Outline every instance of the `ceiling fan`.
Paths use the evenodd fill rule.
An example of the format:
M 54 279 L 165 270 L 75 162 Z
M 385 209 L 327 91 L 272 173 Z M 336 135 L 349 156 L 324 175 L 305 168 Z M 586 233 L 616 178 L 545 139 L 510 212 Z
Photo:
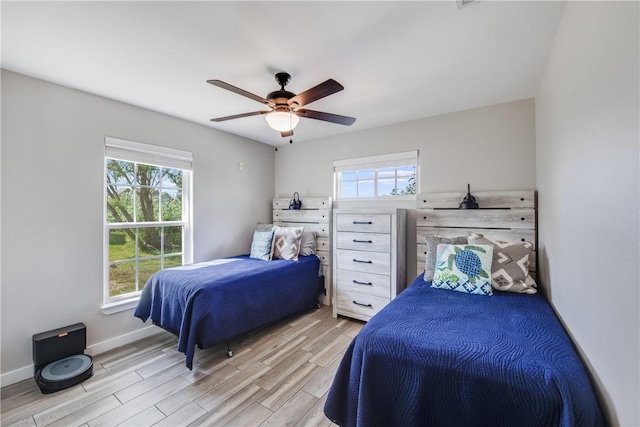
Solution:
M 289 82 L 291 76 L 284 72 L 275 73 L 275 78 L 282 89 L 271 92 L 264 98 L 219 80 L 207 80 L 208 83 L 254 100 L 266 105 L 272 110 L 256 111 L 211 119 L 214 122 L 219 122 L 256 115 L 266 115 L 266 120 L 270 127 L 280 132 L 282 137 L 288 137 L 293 135 L 293 130 L 299 122 L 299 117 L 303 117 L 340 124 L 348 126 L 354 123 L 356 119 L 351 117 L 301 108 L 306 105 L 344 89 L 342 85 L 334 80 L 330 79 L 297 95 L 284 89 Z

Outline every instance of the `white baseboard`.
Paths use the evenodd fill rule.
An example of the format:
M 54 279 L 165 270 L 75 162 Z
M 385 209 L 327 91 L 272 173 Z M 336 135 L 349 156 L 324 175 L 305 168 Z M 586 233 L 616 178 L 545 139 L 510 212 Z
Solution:
M 161 328 L 154 326 L 150 326 L 98 343 L 88 346 L 85 353 L 93 356 L 153 335 L 164 332 Z M 26 366 L 0 375 L 0 386 L 3 387 L 34 377 L 34 365 L 31 364 Z
M 0 375 L 0 385 L 3 387 L 25 380 L 34 376 L 34 364 L 29 365 Z
M 88 346 L 87 350 L 85 353 L 93 356 L 113 349 L 159 333 L 167 333 L 164 330 L 156 326 L 149 326 L 144 328 L 98 343 Z

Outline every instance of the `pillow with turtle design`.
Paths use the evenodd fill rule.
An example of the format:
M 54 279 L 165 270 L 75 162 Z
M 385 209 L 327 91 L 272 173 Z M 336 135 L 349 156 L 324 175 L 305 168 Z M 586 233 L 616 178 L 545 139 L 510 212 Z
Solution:
M 491 269 L 493 257 L 493 245 L 470 245 L 438 244 L 437 249 L 435 272 L 431 287 L 441 289 L 449 290 L 478 295 L 493 296 L 491 282 Z

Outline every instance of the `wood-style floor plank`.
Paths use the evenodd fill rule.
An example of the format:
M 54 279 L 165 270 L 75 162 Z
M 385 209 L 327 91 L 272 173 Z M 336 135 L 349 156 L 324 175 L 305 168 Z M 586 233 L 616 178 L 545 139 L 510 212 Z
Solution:
M 49 425 L 53 427 L 62 427 L 79 425 L 87 422 L 117 407 L 121 406 L 121 402 L 113 395 L 108 396 L 82 408 L 79 410 L 57 420 Z
M 223 425 L 235 417 L 246 409 L 255 401 L 261 398 L 267 392 L 254 384 L 249 384 L 238 392 L 222 402 L 212 409 L 203 417 L 198 420 L 192 425 L 205 426 L 212 426 Z
M 181 393 L 173 394 L 155 405 L 166 415 L 170 415 L 182 407 L 205 394 L 216 387 L 228 380 L 240 372 L 240 371 L 229 365 L 225 365 L 222 369 L 217 370 L 211 374 L 202 378 L 183 390 Z
M 155 406 L 151 406 L 143 411 L 128 419 L 117 425 L 119 426 L 128 427 L 136 426 L 134 427 L 142 427 L 155 425 L 158 422 L 166 418 Z
M 306 363 L 294 371 L 271 390 L 265 398 L 260 401 L 260 403 L 269 409 L 275 411 L 298 391 L 302 385 L 306 384 L 309 380 L 321 367 L 311 363 Z
M 262 363 L 258 363 L 240 372 L 234 377 L 234 381 L 226 381 L 221 384 L 202 396 L 194 401 L 208 411 L 214 409 L 225 400 L 247 386 L 253 383 L 271 369 Z
M 191 402 L 165 418 L 161 421 L 153 425 L 160 427 L 174 427 L 180 425 L 187 425 L 198 419 L 207 413 L 204 409 L 195 403 Z
M 342 354 L 339 354 L 330 364 L 323 368 L 316 374 L 304 385 L 302 389 L 320 399 L 325 393 L 327 393 L 332 383 L 336 371 L 342 359 Z
M 249 407 L 228 422 L 224 427 L 242 427 L 259 425 L 261 423 L 274 413 L 257 402 L 253 402 Z
M 113 381 L 107 382 L 87 393 L 72 400 L 62 402 L 59 404 L 51 407 L 34 415 L 34 418 L 38 426 L 47 425 L 97 402 L 120 390 L 128 387 L 142 380 L 140 376 L 133 371 L 123 377 L 120 377 Z
M 332 423 L 323 413 L 324 406 L 326 399 L 326 395 L 322 398 L 317 400 L 313 407 L 296 423 L 296 427 L 329 427 Z
M 262 427 L 271 426 L 292 426 L 305 416 L 310 409 L 316 404 L 318 399 L 311 395 L 303 391 L 299 391 L 270 417 L 259 425 Z
M 74 387 L 52 394 L 42 395 L 32 378 L 1 389 L 1 424 L 29 427 L 64 425 L 101 426 L 151 426 L 222 425 L 247 427 L 265 425 L 333 426 L 323 413 L 324 402 L 345 348 L 362 327 L 364 323 L 345 318 L 333 319 L 330 307 L 323 306 L 320 310 L 312 310 L 257 329 L 229 341 L 235 355 L 229 359 L 226 355 L 226 342 L 204 350 L 196 349 L 193 370 L 186 369 L 184 354 L 177 352 L 177 338 L 164 331 L 131 344 L 94 356 L 94 376 Z

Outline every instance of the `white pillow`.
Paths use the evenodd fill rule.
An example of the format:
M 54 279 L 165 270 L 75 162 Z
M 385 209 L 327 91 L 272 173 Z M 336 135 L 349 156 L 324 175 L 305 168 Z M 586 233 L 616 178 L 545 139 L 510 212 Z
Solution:
M 313 231 L 303 231 L 300 247 L 299 256 L 307 256 L 312 255 L 316 253 L 316 247 L 317 249 L 316 243 L 317 233 Z

